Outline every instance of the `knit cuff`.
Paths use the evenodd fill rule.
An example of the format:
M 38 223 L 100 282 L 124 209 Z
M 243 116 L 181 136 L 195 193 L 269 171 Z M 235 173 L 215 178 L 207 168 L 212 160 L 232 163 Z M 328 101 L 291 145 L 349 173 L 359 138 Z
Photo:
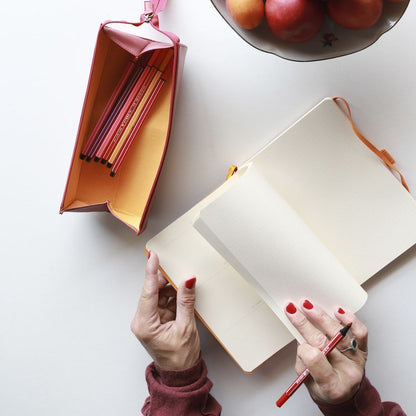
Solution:
M 323 413 L 327 416 L 348 416 L 354 414 L 373 414 L 374 409 L 381 407 L 381 399 L 376 389 L 371 384 L 367 377 L 364 376 L 362 380 L 358 391 L 351 399 L 339 404 L 329 404 L 316 401 L 315 402 Z
M 207 372 L 205 364 L 204 365 L 203 361 L 201 357 L 193 366 L 187 369 L 179 371 L 173 370 L 166 370 L 162 369 L 155 364 L 151 364 L 159 376 L 161 381 L 165 386 L 174 387 L 183 387 L 194 383 L 201 378 L 201 374 L 205 373 L 205 377 Z

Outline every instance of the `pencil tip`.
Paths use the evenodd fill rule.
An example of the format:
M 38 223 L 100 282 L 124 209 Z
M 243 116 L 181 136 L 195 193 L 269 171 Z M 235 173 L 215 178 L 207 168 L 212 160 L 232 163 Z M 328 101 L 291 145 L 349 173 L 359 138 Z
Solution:
M 79 157 L 80 157 L 81 160 L 84 160 L 86 157 L 87 156 L 81 153 Z
M 99 157 L 95 156 L 94 159 L 95 162 L 97 162 L 101 159 Z
M 114 177 L 115 176 L 115 172 L 112 171 L 110 174 L 111 177 Z
M 349 323 L 340 330 L 341 335 L 344 337 L 350 329 L 352 325 L 352 322 Z
M 105 159 L 101 159 L 101 164 L 106 164 L 106 160 Z
M 111 163 L 107 163 L 107 167 L 110 168 L 112 167 L 112 164 Z
M 92 158 L 89 156 L 87 156 L 86 160 L 87 162 L 91 161 Z

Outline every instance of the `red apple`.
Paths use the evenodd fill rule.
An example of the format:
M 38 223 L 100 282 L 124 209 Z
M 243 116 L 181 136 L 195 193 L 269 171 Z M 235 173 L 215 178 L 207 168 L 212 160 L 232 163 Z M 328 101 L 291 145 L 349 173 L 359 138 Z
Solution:
M 383 10 L 383 0 L 327 0 L 327 10 L 330 18 L 339 25 L 349 29 L 357 30 L 372 27 L 379 19 Z
M 323 23 L 324 15 L 324 9 L 320 0 L 266 0 L 265 9 L 265 14 L 268 25 L 274 35 L 281 40 L 291 42 L 302 42 L 310 39 L 318 33 Z
M 226 7 L 228 12 L 235 22 L 241 27 L 245 29 L 252 29 L 258 26 L 261 22 L 263 18 L 264 14 L 264 0 L 226 0 Z

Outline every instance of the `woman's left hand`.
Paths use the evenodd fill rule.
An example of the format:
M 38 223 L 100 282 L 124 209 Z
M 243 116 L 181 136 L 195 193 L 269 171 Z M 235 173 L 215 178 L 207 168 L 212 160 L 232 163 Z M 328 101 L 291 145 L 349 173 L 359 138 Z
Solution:
M 133 332 L 149 353 L 160 368 L 166 370 L 184 370 L 193 366 L 199 360 L 200 352 L 200 342 L 194 315 L 195 291 L 196 278 L 190 278 L 180 284 L 177 292 L 163 277 L 158 271 L 159 261 L 156 252 L 151 252 L 145 270 L 145 280 L 137 311 L 131 323 L 131 328 Z

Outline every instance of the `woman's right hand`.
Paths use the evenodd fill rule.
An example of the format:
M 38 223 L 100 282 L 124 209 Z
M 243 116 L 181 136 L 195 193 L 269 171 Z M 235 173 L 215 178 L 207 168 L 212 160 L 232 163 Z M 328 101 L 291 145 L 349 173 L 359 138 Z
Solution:
M 296 370 L 298 374 L 302 373 L 307 367 L 312 375 L 305 383 L 312 398 L 319 403 L 337 404 L 347 401 L 355 395 L 359 388 L 363 378 L 367 354 L 367 339 L 368 331 L 364 324 L 360 322 L 354 314 L 340 308 L 334 313 L 338 321 L 334 320 L 317 305 L 312 304 L 310 300 L 304 300 L 300 308 L 291 303 L 286 306 L 286 313 L 289 319 L 305 339 L 306 343 L 298 346 L 296 364 Z M 321 351 L 333 336 L 348 323 L 352 323 L 351 329 L 345 338 L 339 343 L 335 349 L 326 356 Z M 356 351 L 350 350 L 340 352 L 349 346 L 351 341 L 351 336 L 357 341 L 358 347 Z

